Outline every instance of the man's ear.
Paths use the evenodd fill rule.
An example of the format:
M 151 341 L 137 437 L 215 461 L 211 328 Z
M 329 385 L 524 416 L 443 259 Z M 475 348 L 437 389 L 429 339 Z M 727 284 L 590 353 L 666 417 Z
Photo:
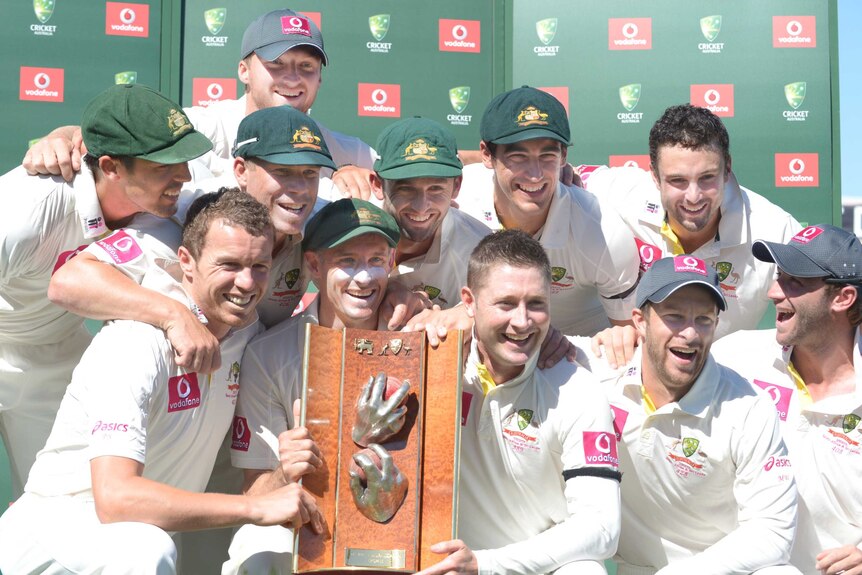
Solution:
M 98 158 L 98 165 L 100 170 L 107 178 L 116 180 L 126 173 L 126 171 L 119 160 L 106 155 L 104 155 Z
M 239 60 L 238 67 L 238 76 L 240 80 L 244 85 L 249 86 L 249 68 L 248 64 L 246 60 L 256 56 L 253 54 L 246 59 Z
M 487 168 L 492 169 L 494 168 L 493 162 L 494 158 L 488 146 L 485 141 L 480 141 L 480 151 L 483 165 Z
M 314 280 L 319 290 L 319 284 L 317 280 L 321 280 L 321 274 L 320 270 L 321 266 L 320 256 L 315 252 L 311 251 L 307 251 L 303 254 L 305 259 L 306 267 L 312 280 Z
M 475 298 L 474 294 L 470 288 L 466 286 L 461 288 L 461 299 L 467 313 L 468 317 L 475 319 Z
M 196 261 L 185 246 L 180 246 L 177 253 L 178 254 L 179 262 L 181 268 L 184 276 L 188 281 L 191 281 L 193 272 L 196 266 Z
M 246 190 L 247 184 L 247 172 L 249 168 L 244 158 L 236 156 L 233 167 L 234 173 L 237 183 L 241 189 Z
M 645 341 L 647 318 L 647 305 L 644 309 L 636 308 L 632 309 L 632 319 L 634 326 L 637 331 L 641 341 Z
M 378 200 L 383 201 L 384 199 L 383 181 L 376 172 L 372 171 L 369 175 L 369 178 L 372 192 Z
M 454 178 L 453 188 L 453 192 L 451 198 L 452 200 L 456 199 L 459 193 L 462 184 L 463 178 L 462 176 L 458 176 Z
M 845 312 L 853 306 L 859 296 L 857 289 L 853 286 L 849 285 L 845 285 L 834 293 L 830 306 L 833 311 L 839 313 Z

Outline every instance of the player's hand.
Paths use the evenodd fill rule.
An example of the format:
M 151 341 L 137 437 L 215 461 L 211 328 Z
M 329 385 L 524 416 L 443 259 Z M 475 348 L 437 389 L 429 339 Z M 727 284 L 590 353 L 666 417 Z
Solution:
M 353 456 L 354 461 L 362 470 L 366 477 L 366 484 L 364 488 L 360 477 L 353 471 L 349 471 L 350 481 L 350 487 L 354 502 L 361 513 L 368 518 L 380 523 L 387 521 L 395 514 L 406 496 L 408 481 L 396 466 L 390 454 L 381 445 L 371 443 L 369 446 L 379 458 L 381 463 L 380 469 L 367 454 L 358 453 Z
M 429 309 L 423 311 L 410 319 L 402 330 L 406 332 L 417 331 L 425 331 L 429 345 L 433 348 L 438 347 L 445 339 L 449 330 L 463 329 L 468 339 L 473 327 L 473 320 L 467 313 L 465 305 L 457 306 L 443 311 L 437 304 Z
M 346 165 L 335 171 L 331 177 L 331 180 L 343 197 L 360 199 L 371 201 L 372 192 L 371 177 L 372 171 L 368 169 L 350 165 Z
M 595 357 L 604 357 L 609 366 L 614 369 L 627 364 L 633 357 L 635 348 L 640 344 L 638 332 L 633 326 L 627 325 L 623 326 L 614 326 L 606 329 L 593 336 L 590 344 Z
M 248 496 L 253 506 L 253 524 L 261 526 L 279 525 L 296 530 L 306 524 L 316 533 L 321 534 L 327 532 L 327 525 L 325 519 L 317 506 L 316 499 L 297 483 L 292 483 L 262 495 Z
M 552 367 L 564 358 L 571 362 L 576 361 L 577 351 L 577 347 L 556 328 L 551 325 L 541 346 L 537 365 L 539 369 L 544 369 Z
M 407 324 L 409 320 L 424 310 L 432 307 L 430 299 L 425 291 L 411 291 L 397 282 L 389 282 L 385 296 L 380 309 L 381 317 L 386 320 L 388 329 L 392 331 L 398 330 Z
M 295 483 L 304 476 L 320 470 L 323 466 L 323 460 L 319 449 L 306 427 L 297 425 L 300 419 L 301 400 L 296 399 L 293 406 L 294 420 L 295 427 L 278 434 L 278 448 L 280 467 L 284 484 Z
M 572 186 L 583 187 L 583 183 L 581 178 L 574 167 L 569 163 L 565 163 L 561 168 L 559 178 L 560 183 L 566 186 Z
M 401 430 L 405 422 L 407 410 L 406 405 L 401 405 L 409 392 L 410 383 L 407 379 L 402 383 L 401 387 L 384 401 L 384 393 L 387 383 L 387 375 L 381 371 L 377 376 L 369 378 L 358 398 L 356 412 L 356 418 L 352 432 L 352 440 L 363 448 L 375 443 L 383 443 Z
M 858 575 L 862 574 L 862 551 L 854 545 L 846 545 L 841 547 L 829 549 L 823 551 L 817 555 L 815 568 L 819 570 L 822 575 L 832 575 L 840 573 L 844 575 Z
M 165 332 L 173 348 L 177 365 L 191 372 L 206 374 L 215 372 L 221 365 L 219 341 L 191 311 L 181 306 L 164 325 L 160 326 Z
M 65 126 L 56 129 L 29 148 L 22 163 L 29 175 L 61 175 L 66 182 L 71 182 L 75 175 L 81 169 L 81 159 L 86 150 L 83 142 L 80 128 L 76 126 Z
M 438 554 L 445 554 L 449 555 L 437 563 L 424 570 L 420 571 L 416 575 L 478 575 L 478 562 L 476 557 L 472 550 L 461 540 L 451 540 L 444 542 L 436 543 L 429 548 L 432 552 Z

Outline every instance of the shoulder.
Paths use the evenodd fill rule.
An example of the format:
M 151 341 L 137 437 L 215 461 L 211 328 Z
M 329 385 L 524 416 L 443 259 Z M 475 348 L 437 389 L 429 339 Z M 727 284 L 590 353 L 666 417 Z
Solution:
M 268 363 L 274 362 L 280 364 L 288 361 L 296 355 L 297 346 L 305 340 L 305 326 L 310 323 L 317 323 L 307 310 L 300 314 L 289 318 L 277 324 L 256 336 L 249 343 L 245 353 L 257 356 Z
M 744 203 L 748 205 L 754 239 L 765 239 L 770 240 L 774 238 L 757 234 L 767 234 L 771 232 L 782 234 L 776 239 L 784 239 L 784 234 L 791 231 L 791 235 L 803 228 L 792 215 L 776 204 L 759 194 L 742 186 L 737 186 Z
M 462 211 L 458 208 L 450 208 L 446 216 L 452 218 L 452 233 L 460 235 L 466 233 L 480 239 L 492 232 L 489 227 L 472 216 Z

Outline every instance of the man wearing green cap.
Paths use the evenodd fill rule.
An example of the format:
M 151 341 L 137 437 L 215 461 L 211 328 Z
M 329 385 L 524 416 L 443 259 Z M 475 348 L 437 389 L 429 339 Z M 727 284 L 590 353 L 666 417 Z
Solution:
M 301 476 L 319 469 L 322 463 L 318 450 L 305 428 L 297 428 L 296 409 L 300 394 L 306 323 L 333 328 L 386 329 L 379 312 L 400 237 L 398 225 L 390 215 L 368 202 L 356 199 L 342 199 L 325 206 L 309 221 L 302 243 L 304 256 L 311 278 L 320 290 L 319 297 L 303 312 L 254 339 L 244 354 L 240 379 L 241 393 L 237 404 L 231 453 L 233 465 L 245 470 L 245 492 L 250 495 L 263 494 L 299 480 Z M 231 560 L 222 573 L 290 573 L 293 542 L 291 531 L 281 527 L 262 528 L 246 525 L 234 537 L 230 550 Z M 380 412 L 376 423 L 393 430 L 403 418 L 405 410 L 398 407 L 408 392 L 406 385 L 384 402 L 382 396 L 372 399 L 374 410 Z M 365 432 L 355 435 L 361 440 Z
M 580 188 L 562 186 L 559 182 L 560 167 L 565 164 L 570 138 L 568 118 L 562 104 L 550 95 L 540 90 L 526 86 L 499 95 L 490 102 L 483 115 L 480 127 L 483 166 L 469 166 L 464 171 L 464 191 L 459 200 L 461 209 L 495 230 L 503 228 L 519 229 L 539 240 L 548 253 L 552 266 L 551 309 L 553 325 L 567 335 L 589 335 L 607 327 L 609 322 L 623 324 L 630 322 L 634 288 L 638 277 L 638 260 L 634 239 L 617 215 L 602 213 L 596 198 Z
M 0 226 L 0 356 L 5 367 L 0 371 L 0 429 L 12 467 L 13 493 L 20 494 L 37 451 L 44 445 L 71 374 L 90 340 L 81 318 L 51 304 L 46 295 L 51 276 L 79 252 L 111 230 L 127 224 L 135 214 L 145 212 L 164 217 L 176 212 L 180 188 L 190 177 L 186 162 L 210 150 L 212 144 L 193 128 L 180 107 L 149 88 L 129 85 L 111 87 L 92 100 L 83 114 L 83 137 L 90 151 L 85 160 L 86 166 L 68 183 L 59 178 L 27 175 L 20 167 L 0 177 L 0 194 L 4 195 Z

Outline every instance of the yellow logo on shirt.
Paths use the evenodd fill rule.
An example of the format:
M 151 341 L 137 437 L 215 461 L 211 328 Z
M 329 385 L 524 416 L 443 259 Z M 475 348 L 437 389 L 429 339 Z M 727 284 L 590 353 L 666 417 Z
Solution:
M 849 433 L 853 431 L 858 425 L 860 421 L 860 416 L 853 414 L 846 414 L 843 419 L 843 429 L 845 433 Z

